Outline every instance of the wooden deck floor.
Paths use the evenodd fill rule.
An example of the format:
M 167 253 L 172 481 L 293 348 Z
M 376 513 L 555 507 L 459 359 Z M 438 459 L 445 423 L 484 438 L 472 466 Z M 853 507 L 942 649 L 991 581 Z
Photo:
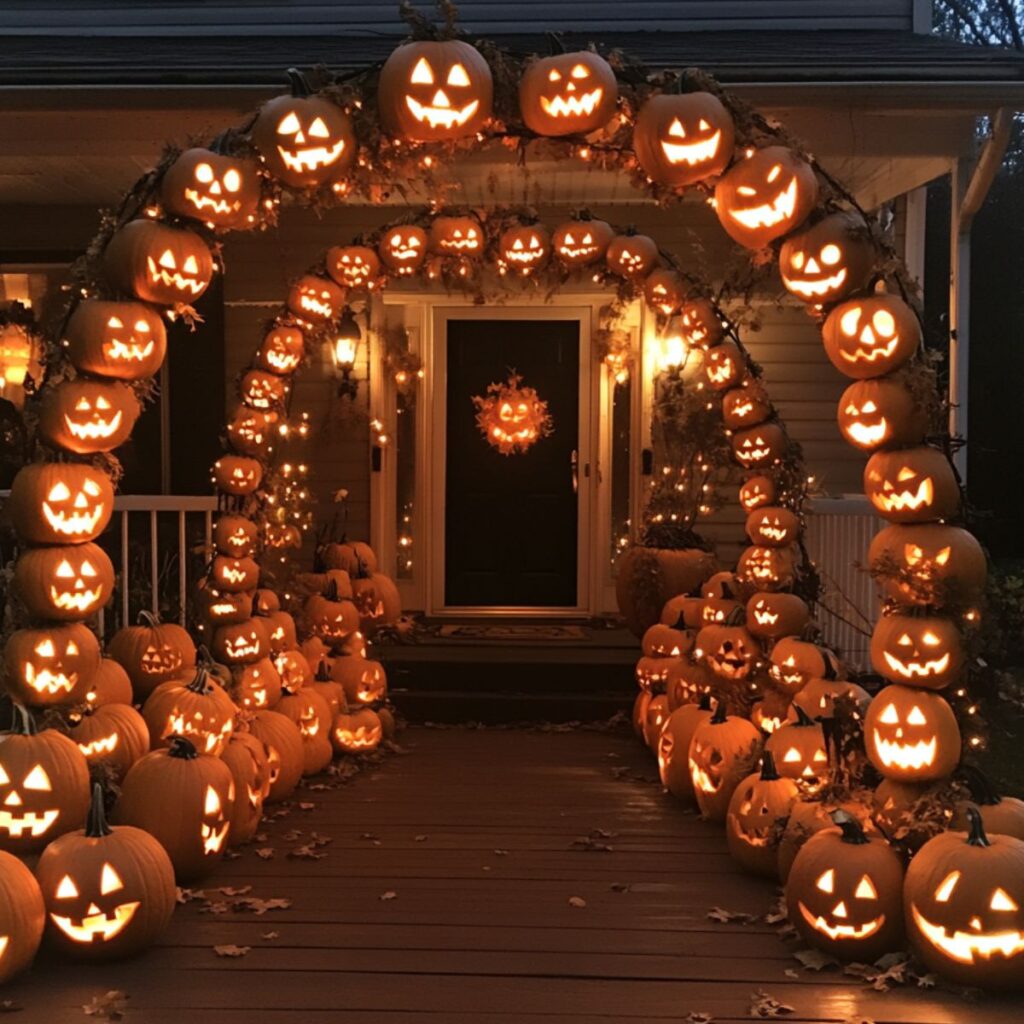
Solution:
M 635 780 L 636 772 L 651 775 L 651 763 L 626 734 L 412 729 L 401 736 L 409 755 L 394 757 L 341 789 L 304 791 L 289 812 L 269 825 L 261 848 L 275 851 L 271 860 L 246 847 L 203 887 L 227 912 L 213 914 L 200 899 L 180 907 L 163 945 L 128 963 L 76 967 L 43 958 L 29 975 L 0 994 L 24 1006 L 14 1021 L 53 1024 L 84 1020 L 82 1007 L 112 988 L 128 995 L 128 1021 L 143 1024 L 296 1024 L 422 1022 L 437 1024 L 601 1024 L 691 1020 L 689 1014 L 708 1014 L 716 1021 L 750 1021 L 752 996 L 760 989 L 794 1009 L 782 1019 L 794 1021 L 1007 1024 L 1024 1019 L 1024 1000 L 965 1001 L 953 993 L 901 988 L 882 994 L 834 972 L 807 973 L 767 924 L 715 923 L 706 916 L 712 906 L 763 915 L 775 900 L 773 886 L 738 874 L 727 854 L 720 829 L 681 812 L 653 784 Z M 237 897 L 290 900 L 290 907 L 259 914 L 229 908 Z M 321 860 L 288 858 L 286 851 L 310 845 L 314 833 L 331 839 Z M 221 958 L 214 946 L 251 947 L 244 957 Z M 588 835 L 612 850 L 588 849 L 575 841 Z

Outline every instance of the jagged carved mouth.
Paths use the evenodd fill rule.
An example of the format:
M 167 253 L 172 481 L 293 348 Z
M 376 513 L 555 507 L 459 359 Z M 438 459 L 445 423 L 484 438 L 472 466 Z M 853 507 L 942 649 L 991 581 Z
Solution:
M 95 419 L 83 422 L 72 419 L 69 414 L 64 414 L 64 422 L 71 436 L 80 439 L 91 440 L 108 438 L 115 434 L 120 427 L 123 419 L 123 413 L 118 409 L 109 420 Z
M 85 589 L 73 592 L 61 591 L 55 586 L 51 584 L 50 591 L 51 604 L 57 609 L 70 611 L 87 612 L 100 603 L 103 592 L 103 586 L 99 585 L 95 590 Z
M 269 365 L 276 370 L 285 373 L 289 372 L 297 367 L 300 360 L 299 356 L 287 353 L 280 353 L 273 351 L 269 351 L 266 356 L 266 360 Z
M 876 445 L 884 441 L 889 432 L 889 426 L 887 421 L 883 416 L 877 424 L 872 425 L 861 422 L 854 422 L 848 426 L 847 431 L 850 437 L 859 444 L 866 446 Z
M 887 665 L 900 676 L 907 679 L 916 678 L 927 678 L 940 675 L 948 670 L 951 660 L 949 652 L 936 659 L 922 662 L 913 661 L 904 662 L 890 654 L 887 650 L 884 654 Z
M 558 94 L 552 98 L 541 96 L 540 101 L 541 107 L 546 114 L 555 118 L 574 118 L 591 115 L 603 97 L 603 89 L 599 87 L 589 92 L 580 94 L 575 93 L 567 95 Z
M 793 177 L 787 187 L 778 194 L 772 202 L 744 209 L 729 209 L 728 213 L 736 221 L 744 227 L 751 230 L 766 227 L 773 227 L 792 217 L 794 213 L 797 193 L 797 181 Z
M 119 339 L 113 339 L 105 344 L 104 349 L 106 357 L 114 361 L 127 362 L 142 362 L 151 356 L 156 344 L 151 340 L 144 342 L 126 342 Z
M 53 509 L 45 500 L 42 504 L 43 514 L 50 528 L 56 532 L 66 536 L 86 535 L 94 532 L 105 510 L 102 504 L 98 505 L 93 512 L 78 512 L 64 513 Z
M 880 761 L 886 767 L 894 767 L 902 769 L 920 769 L 934 764 L 937 750 L 937 741 L 934 736 L 929 740 L 921 740 L 914 744 L 885 739 L 876 728 L 874 734 L 874 746 Z
M 475 100 L 460 108 L 444 107 L 421 104 L 411 96 L 406 96 L 406 102 L 408 108 L 416 120 L 433 128 L 442 127 L 446 129 L 463 126 L 472 118 L 479 108 L 479 101 Z
M 878 345 L 868 349 L 857 347 L 851 353 L 845 349 L 840 349 L 840 355 L 847 362 L 854 363 L 861 361 L 871 362 L 887 358 L 892 355 L 898 345 L 899 337 L 894 337 L 884 345 Z
M 310 295 L 302 294 L 299 300 L 300 306 L 304 312 L 311 313 L 324 318 L 329 318 L 333 313 L 333 307 L 330 303 L 321 301 Z
M 722 132 L 719 130 L 707 139 L 691 143 L 674 143 L 662 140 L 661 146 L 666 159 L 673 165 L 684 163 L 692 167 L 709 161 L 714 158 L 718 150 Z
M 805 298 L 813 298 L 825 296 L 842 287 L 847 277 L 847 272 L 845 268 L 840 268 L 836 273 L 827 277 L 814 280 L 804 279 L 793 279 L 783 274 L 783 279 L 787 288 Z
M 228 215 L 239 212 L 242 204 L 237 200 L 231 201 L 201 194 L 197 190 L 185 187 L 184 194 L 186 201 L 190 202 L 199 213 L 208 210 L 219 215 Z
M 138 900 L 115 906 L 111 913 L 103 913 L 94 903 L 89 906 L 87 915 L 76 924 L 71 918 L 51 913 L 50 918 L 65 935 L 76 943 L 105 942 L 117 936 L 131 922 L 140 904 Z
M 44 835 L 59 817 L 59 810 L 48 810 L 40 813 L 30 812 L 17 816 L 6 810 L 0 810 L 0 832 L 5 832 L 12 838 L 21 838 L 27 832 L 34 838 Z
M 229 829 L 229 823 L 225 822 L 219 826 L 210 825 L 204 823 L 201 827 L 201 835 L 204 855 L 210 855 L 218 853 L 223 846 Z
M 721 780 L 715 781 L 704 769 L 699 766 L 691 759 L 689 764 L 692 782 L 695 789 L 701 792 L 714 794 L 721 788 Z
M 23 676 L 26 684 L 39 694 L 55 695 L 61 693 L 70 693 L 78 683 L 78 673 L 55 672 L 48 669 L 36 670 L 32 664 L 28 662 L 25 666 Z
M 339 140 L 332 146 L 305 147 L 300 149 L 290 150 L 278 144 L 277 149 L 284 166 L 291 171 L 301 173 L 307 173 L 333 164 L 341 155 L 345 147 L 345 140 Z
M 926 477 L 919 485 L 916 491 L 905 490 L 899 491 L 877 492 L 871 496 L 874 503 L 882 512 L 905 511 L 911 511 L 929 507 L 933 503 L 934 491 L 931 477 Z
M 113 733 L 105 737 L 101 737 L 93 741 L 86 743 L 78 743 L 79 750 L 87 758 L 111 754 L 118 746 L 119 738 L 117 733 Z
M 911 904 L 914 921 L 920 931 L 934 947 L 958 962 L 972 965 L 978 957 L 987 961 L 997 954 L 1008 959 L 1024 952 L 1024 933 L 1010 929 L 986 934 L 981 932 L 973 933 L 956 930 L 951 934 L 942 926 L 931 922 L 921 914 L 916 905 Z
M 204 283 L 194 278 L 186 276 L 177 271 L 172 271 L 166 268 L 160 267 L 152 257 L 147 257 L 147 262 L 151 284 L 162 284 L 180 291 L 189 291 L 194 296 L 200 294 L 204 289 Z
M 822 916 L 813 914 L 803 903 L 798 901 L 798 905 L 802 915 L 807 923 L 814 929 L 832 940 L 841 939 L 861 940 L 869 937 L 877 932 L 883 926 L 885 919 L 884 914 L 861 925 L 831 924 Z

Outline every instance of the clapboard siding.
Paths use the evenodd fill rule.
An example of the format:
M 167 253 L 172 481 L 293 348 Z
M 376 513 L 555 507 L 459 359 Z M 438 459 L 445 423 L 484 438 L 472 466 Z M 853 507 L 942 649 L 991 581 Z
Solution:
M 861 0 L 856 5 L 836 0 L 634 0 L 628 4 L 615 0 L 521 0 L 512 3 L 493 0 L 460 0 L 460 24 L 466 32 L 496 35 L 511 33 L 559 31 L 630 32 L 697 31 L 747 29 L 780 31 L 814 29 L 874 29 L 911 31 L 914 27 L 914 0 Z M 224 0 L 220 2 L 134 3 L 87 2 L 71 3 L 67 0 L 23 1 L 0 8 L 0 29 L 8 34 L 191 35 L 196 33 L 233 35 L 326 33 L 373 36 L 402 36 L 407 28 L 397 15 L 397 3 L 350 0 L 317 3 L 298 0 Z M 418 8 L 431 12 L 434 4 L 418 3 Z

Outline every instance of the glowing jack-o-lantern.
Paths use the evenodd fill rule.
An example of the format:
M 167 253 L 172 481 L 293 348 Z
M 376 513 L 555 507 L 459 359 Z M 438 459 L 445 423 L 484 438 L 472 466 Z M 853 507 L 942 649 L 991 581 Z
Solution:
M 145 720 L 130 704 L 105 703 L 74 714 L 69 718 L 68 734 L 75 742 L 90 766 L 103 765 L 108 767 L 115 781 L 119 781 L 136 761 L 150 750 L 150 736 Z
M 876 623 L 871 642 L 871 658 L 874 669 L 887 679 L 910 686 L 917 686 L 938 690 L 944 688 L 957 680 L 964 664 L 964 651 L 959 631 L 951 619 L 934 616 L 914 616 L 902 614 L 889 614 L 881 617 Z
M 737 386 L 726 391 L 722 398 L 722 415 L 725 426 L 733 430 L 746 428 L 761 423 L 771 415 L 772 409 L 771 401 L 762 385 L 749 379 Z
M 332 759 L 332 747 L 330 733 L 334 717 L 325 698 L 310 688 L 303 687 L 292 693 L 285 693 L 275 707 L 275 711 L 292 720 L 298 729 L 302 739 L 303 755 L 302 775 L 314 775 L 324 770 Z
M 296 280 L 289 290 L 287 301 L 288 308 L 293 314 L 305 323 L 320 324 L 334 319 L 339 313 L 344 303 L 345 292 L 330 279 L 313 274 L 304 274 Z
M 270 708 L 276 705 L 282 694 L 282 680 L 275 663 L 272 659 L 267 657 L 232 668 L 233 682 L 232 695 L 239 706 L 248 709 L 261 709 Z
M 20 859 L 0 849 L 0 985 L 28 967 L 32 962 L 40 945 L 45 923 L 45 906 L 36 878 Z
M 930 839 L 911 860 L 904 887 L 904 905 L 909 936 L 915 949 L 927 966 L 942 976 L 971 987 L 1015 988 L 1021 985 L 1021 970 L 1024 958 L 1024 842 L 1010 835 L 987 835 L 978 809 L 969 807 L 967 833 L 945 832 Z
M 786 898 L 792 922 L 806 941 L 842 959 L 869 962 L 900 948 L 904 936 L 902 911 L 903 867 L 899 854 L 883 839 L 876 836 L 869 837 L 852 815 L 837 810 L 832 816 L 839 827 L 822 829 L 810 837 L 796 854 L 786 882 Z
M 865 717 L 864 732 L 868 757 L 883 776 L 897 780 L 919 782 L 945 777 L 954 769 L 960 758 L 961 738 L 956 717 L 949 704 L 941 696 L 923 689 L 896 684 L 883 688 L 872 700 Z
M 885 293 L 867 297 L 850 299 L 837 305 L 829 314 L 822 328 L 822 336 L 826 354 L 839 371 L 849 377 L 861 379 L 877 377 L 890 373 L 902 366 L 914 355 L 922 341 L 921 325 L 912 308 L 898 297 Z
M 686 299 L 681 305 L 674 323 L 688 347 L 706 349 L 719 344 L 723 334 L 723 326 L 721 318 L 716 308 L 708 299 L 698 298 Z
M 259 369 L 252 369 L 244 374 L 239 384 L 239 394 L 245 404 L 251 408 L 264 411 L 275 409 L 283 405 L 287 397 L 289 387 L 287 379 L 274 373 Z
M 255 618 L 239 623 L 219 626 L 214 634 L 212 650 L 217 659 L 227 665 L 246 664 L 260 660 L 269 655 L 269 640 L 268 631 L 264 619 Z
M 225 690 L 211 679 L 205 668 L 200 665 L 191 681 L 171 680 L 160 684 L 148 697 L 143 708 L 143 715 L 149 728 L 152 746 L 156 748 L 169 746 L 174 737 L 186 737 L 203 753 L 217 755 L 223 751 L 233 731 L 237 709 Z
M 522 386 L 521 377 L 513 372 L 506 382 L 493 383 L 488 386 L 486 395 L 473 397 L 472 401 L 476 409 L 476 423 L 485 440 L 503 456 L 526 452 L 539 440 L 549 435 L 553 429 L 552 419 L 546 402 L 539 397 L 535 389 Z
M 331 731 L 331 739 L 333 747 L 338 753 L 351 754 L 367 753 L 376 749 L 382 740 L 383 730 L 380 716 L 372 708 L 361 708 L 353 712 L 343 711 L 336 716 Z
M 883 378 L 857 381 L 844 390 L 837 407 L 837 420 L 840 431 L 847 442 L 863 450 L 874 451 L 883 447 L 893 447 L 922 441 L 927 425 L 924 412 L 904 385 L 896 380 Z
M 226 494 L 237 496 L 249 495 L 259 488 L 263 475 L 263 467 L 259 460 L 250 457 L 233 455 L 225 455 L 215 462 L 213 469 L 214 481 L 218 489 Z
M 787 446 L 786 435 L 778 423 L 766 422 L 753 427 L 735 432 L 732 438 L 733 457 L 744 468 L 759 468 L 772 465 L 780 459 Z
M 550 238 L 546 230 L 539 223 L 513 226 L 504 231 L 500 237 L 498 245 L 501 259 L 508 268 L 523 275 L 528 275 L 546 263 L 551 250 Z
M 232 447 L 241 453 L 254 456 L 266 456 L 273 451 L 273 442 L 277 434 L 280 417 L 279 412 L 254 409 L 244 404 L 240 404 L 227 424 L 225 431 L 228 440 Z
M 842 212 L 828 215 L 810 227 L 787 239 L 780 250 L 779 267 L 783 283 L 789 292 L 805 302 L 820 305 L 838 300 L 866 285 L 872 274 L 876 252 L 863 219 L 859 214 Z
M 140 403 L 132 390 L 125 384 L 78 378 L 64 381 L 47 392 L 41 402 L 39 421 L 40 433 L 47 442 L 77 454 L 92 454 L 109 451 L 116 448 L 127 440 L 141 411 Z
M 330 647 L 337 647 L 359 629 L 360 622 L 358 609 L 351 600 L 339 597 L 337 583 L 332 580 L 323 594 L 314 594 L 306 602 L 303 615 L 306 628 L 312 635 L 318 637 Z
M 93 543 L 26 549 L 15 562 L 14 583 L 18 594 L 31 614 L 41 618 L 59 621 L 75 621 L 87 618 L 106 605 L 112 597 L 114 578 L 113 565 L 103 549 Z
M 270 781 L 270 766 L 266 745 L 249 732 L 237 728 L 221 757 L 232 772 L 236 794 L 230 823 L 229 842 L 234 846 L 252 839 L 258 829 L 263 812 L 264 801 L 269 791 Z
M 799 596 L 793 594 L 768 592 L 754 594 L 748 601 L 746 607 L 747 628 L 753 636 L 768 639 L 776 639 L 799 634 L 810 620 L 810 612 L 808 606 Z
M 815 785 L 828 774 L 829 762 L 827 746 L 822 726 L 798 708 L 796 721 L 787 723 L 772 732 L 765 743 L 765 749 L 773 754 L 780 774 L 787 778 Z
M 139 624 L 120 628 L 110 641 L 108 654 L 125 669 L 131 679 L 136 698 L 142 701 L 159 684 L 188 672 L 196 662 L 196 647 L 187 631 L 177 623 L 164 623 L 148 612 L 139 612 Z
M 644 634 L 642 641 L 642 651 L 645 656 L 659 658 L 678 658 L 690 651 L 694 644 L 695 634 L 690 630 L 679 629 L 662 623 L 654 623 Z
M 631 227 L 624 234 L 616 235 L 607 246 L 605 257 L 608 269 L 615 274 L 630 279 L 646 276 L 658 260 L 658 248 L 656 242 L 647 235 L 638 234 Z
M 414 142 L 438 142 L 461 138 L 478 133 L 491 117 L 493 83 L 490 69 L 481 53 L 468 43 L 451 39 L 436 41 L 413 41 L 399 46 L 388 57 L 381 70 L 378 85 L 378 104 L 382 122 L 392 134 Z
M 210 578 L 217 589 L 227 593 L 233 593 L 251 590 L 256 586 L 259 578 L 259 565 L 251 558 L 236 559 L 226 556 L 218 555 L 213 558 L 210 569 Z
M 338 284 L 346 290 L 370 290 L 376 286 L 381 275 L 381 260 L 374 250 L 364 245 L 333 246 L 327 251 L 325 261 L 328 274 Z
M 719 179 L 715 192 L 716 212 L 723 227 L 734 240 L 747 248 L 758 249 L 798 227 L 814 208 L 819 193 L 814 169 L 790 149 L 778 145 L 750 151 Z
M 562 264 L 571 269 L 587 266 L 599 261 L 605 256 L 608 246 L 615 235 L 614 231 L 607 222 L 591 218 L 587 215 L 581 215 L 578 219 L 563 223 L 557 227 L 552 236 L 552 246 L 557 257 Z
M 258 548 L 259 529 L 256 523 L 243 516 L 226 514 L 219 517 L 214 527 L 213 540 L 218 553 L 237 558 L 252 556 Z
M 193 303 L 207 290 L 213 275 L 213 259 L 209 249 L 200 236 L 191 231 L 171 227 L 149 218 L 130 221 L 116 232 L 104 252 L 104 271 L 113 284 L 144 301 L 170 306 Z
M 558 136 L 589 133 L 603 127 L 615 113 L 618 92 L 615 74 L 608 62 L 593 51 L 579 51 L 537 58 L 524 69 L 519 85 L 520 112 L 527 127 L 537 135 Z
M 685 285 L 680 274 L 672 268 L 655 268 L 644 280 L 644 296 L 647 304 L 665 316 L 669 316 L 680 308 L 685 298 Z M 690 342 L 685 336 L 684 341 Z
M 336 658 L 331 669 L 331 679 L 342 686 L 346 700 L 350 706 L 361 706 L 375 703 L 384 699 L 387 692 L 387 678 L 383 667 L 378 661 L 366 659 L 357 655 Z
M 41 851 L 52 839 L 79 826 L 84 821 L 89 801 L 89 774 L 86 760 L 72 740 L 50 728 L 36 734 L 28 713 L 21 709 L 15 715 L 14 731 L 0 734 L 0 849 L 20 856 Z
M 382 262 L 391 270 L 402 276 L 411 275 L 421 268 L 426 258 L 428 250 L 428 236 L 426 231 L 417 225 L 407 224 L 393 227 L 384 232 L 380 240 L 378 249 Z
M 220 757 L 198 752 L 191 741 L 180 736 L 171 738 L 167 749 L 154 750 L 135 764 L 126 776 L 115 812 L 117 823 L 135 826 L 151 834 L 169 855 L 178 883 L 197 879 L 213 870 L 225 852 L 236 793 L 232 772 Z
M 732 117 L 718 98 L 707 92 L 654 95 L 645 102 L 638 113 L 633 134 L 633 146 L 639 163 L 649 178 L 656 183 L 677 187 L 686 186 L 719 175 L 728 165 L 733 153 L 735 131 Z
M 181 153 L 165 173 L 161 183 L 161 195 L 166 208 L 177 215 L 198 220 L 225 229 L 248 227 L 255 223 L 255 216 L 260 197 L 259 179 L 254 161 L 204 148 L 192 148 Z
M 79 622 L 64 625 L 17 630 L 8 639 L 4 652 L 8 691 L 14 699 L 31 706 L 71 704 L 83 700 L 92 675 L 100 666 L 99 642 L 92 631 Z
M 695 803 L 693 784 L 688 761 L 688 753 L 694 732 L 700 724 L 710 719 L 712 712 L 711 697 L 705 692 L 696 703 L 688 703 L 672 711 L 662 729 L 656 749 L 659 773 L 662 784 L 672 796 L 691 805 Z
M 25 541 L 36 544 L 78 544 L 94 540 L 109 524 L 113 509 L 113 486 L 107 474 L 85 463 L 38 463 L 22 467 L 13 480 L 7 508 L 16 532 Z
M 430 226 L 429 239 L 430 250 L 438 255 L 477 257 L 482 254 L 485 242 L 483 229 L 477 218 L 471 215 L 441 215 L 434 218 Z
M 786 589 L 794 582 L 796 567 L 796 549 L 791 546 L 775 547 L 777 546 L 752 545 L 742 552 L 737 563 L 736 575 L 740 581 L 750 583 L 759 590 L 772 591 Z
M 753 670 L 755 662 L 760 653 L 760 646 L 743 625 L 727 623 L 722 625 L 706 625 L 697 634 L 695 649 L 698 657 L 702 656 L 706 664 L 717 677 L 728 681 L 744 680 L 749 677 Z
M 777 497 L 777 488 L 771 477 L 760 475 L 755 475 L 746 480 L 741 486 L 739 492 L 739 501 L 742 509 L 748 513 L 775 502 Z
M 269 330 L 264 337 L 256 356 L 257 365 L 262 369 L 281 376 L 286 376 L 296 372 L 305 357 L 305 341 L 303 333 L 298 327 L 292 326 L 278 325 Z
M 77 959 L 95 960 L 121 958 L 151 945 L 167 927 L 175 906 L 174 866 L 160 843 L 147 832 L 132 826 L 110 827 L 104 811 L 102 787 L 95 785 L 86 827 L 64 835 L 49 845 L 40 858 L 36 871 L 46 904 L 48 938 L 62 953 Z
M 750 772 L 761 750 L 762 738 L 760 731 L 746 718 L 726 715 L 725 703 L 720 701 L 713 714 L 697 726 L 693 733 L 688 754 L 688 761 L 696 802 L 704 817 L 714 821 L 724 821 L 734 792 L 741 782 Z
M 263 159 L 276 178 L 295 188 L 316 187 L 336 178 L 354 162 L 356 155 L 356 141 L 350 118 L 341 107 L 324 97 L 310 94 L 308 84 L 299 72 L 290 69 L 291 94 L 270 99 L 260 110 L 252 129 L 252 138 Z
M 162 319 L 153 308 L 142 303 L 105 301 L 90 299 L 82 302 L 76 307 L 68 323 L 65 334 L 68 356 L 77 369 L 100 376 L 126 380 L 139 380 L 154 375 L 162 365 L 166 351 L 166 331 Z
M 811 642 L 791 637 L 779 639 L 773 648 L 770 657 L 770 675 L 777 686 L 786 694 L 794 694 L 804 687 L 811 679 L 836 678 L 840 673 L 840 667 L 832 652 Z
M 746 532 L 752 543 L 772 547 L 780 547 L 797 542 L 800 532 L 800 526 L 798 516 L 789 509 L 781 506 L 763 506 L 748 515 L 746 522 Z
M 743 780 L 733 793 L 726 815 L 726 838 L 731 856 L 747 871 L 773 878 L 777 872 L 777 844 L 782 825 L 788 817 L 793 804 L 799 796 L 799 789 L 792 779 L 779 775 L 771 751 L 766 747 L 762 757 L 761 769 Z
M 743 358 L 737 346 L 730 342 L 724 342 L 707 351 L 704 360 L 704 372 L 708 383 L 714 390 L 719 391 L 734 387 L 741 379 L 744 368 Z
M 713 676 L 705 665 L 694 663 L 687 658 L 674 658 L 662 659 L 667 661 L 667 668 L 664 674 L 663 682 L 670 712 L 687 704 L 698 702 L 704 693 L 709 693 L 714 683 Z
M 865 466 L 863 479 L 865 492 L 877 512 L 887 520 L 899 523 L 925 522 L 946 517 L 956 512 L 960 502 L 960 492 L 953 469 L 945 455 L 936 449 L 923 446 L 892 451 L 879 451 L 872 455 Z
M 262 709 L 254 713 L 249 723 L 249 731 L 267 747 L 270 775 L 270 785 L 265 801 L 270 804 L 282 800 L 293 792 L 301 777 L 304 760 L 302 738 L 293 720 L 275 711 Z

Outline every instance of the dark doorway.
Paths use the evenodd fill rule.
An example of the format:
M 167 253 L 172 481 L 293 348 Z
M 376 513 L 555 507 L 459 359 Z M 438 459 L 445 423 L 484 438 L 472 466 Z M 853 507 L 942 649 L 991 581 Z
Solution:
M 445 602 L 446 606 L 553 607 L 577 607 L 577 498 L 574 482 L 574 458 L 578 448 L 580 323 L 576 320 L 451 320 L 447 324 L 447 381 L 445 551 Z M 520 454 L 504 455 L 488 444 L 477 429 L 472 396 L 484 394 L 489 383 L 503 381 L 513 369 L 548 402 L 555 432 Z

